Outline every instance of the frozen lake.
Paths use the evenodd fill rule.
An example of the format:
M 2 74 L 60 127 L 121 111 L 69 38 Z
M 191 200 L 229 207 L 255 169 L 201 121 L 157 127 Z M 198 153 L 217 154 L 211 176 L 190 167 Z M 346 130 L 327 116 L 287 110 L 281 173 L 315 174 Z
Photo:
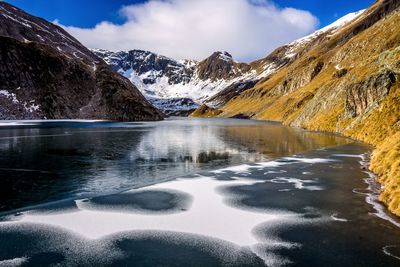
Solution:
M 163 122 L 139 123 L 123 123 L 72 121 L 3 123 L 0 128 L 0 171 L 1 183 L 0 208 L 0 266 L 91 266 L 95 265 L 116 266 L 269 266 L 398 266 L 400 262 L 400 222 L 388 214 L 376 200 L 377 190 L 373 175 L 366 170 L 369 147 L 342 137 L 293 129 L 274 123 L 227 119 L 171 119 Z

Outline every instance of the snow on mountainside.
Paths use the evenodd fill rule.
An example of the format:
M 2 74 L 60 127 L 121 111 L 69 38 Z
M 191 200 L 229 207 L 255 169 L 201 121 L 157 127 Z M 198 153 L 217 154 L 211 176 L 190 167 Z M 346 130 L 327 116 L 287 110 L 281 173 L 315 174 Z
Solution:
M 233 84 L 247 80 L 256 80 L 260 78 L 258 71 L 249 64 L 235 62 L 230 54 L 226 52 L 216 52 L 208 58 L 199 62 L 191 60 L 174 60 L 151 52 L 139 50 L 133 50 L 126 52 L 113 52 L 100 49 L 94 49 L 93 52 L 100 57 L 115 70 L 126 77 L 157 107 L 164 110 L 192 110 L 200 106 L 199 104 Z M 171 103 L 176 103 L 175 107 Z M 274 70 L 271 66 L 269 69 Z
M 339 29 L 347 25 L 348 23 L 353 21 L 359 17 L 365 10 L 366 9 L 356 12 L 350 13 L 340 18 L 331 24 L 324 27 L 319 30 L 318 30 L 311 34 L 297 40 L 296 40 L 286 46 L 290 49 L 287 52 L 287 53 L 286 57 L 290 58 L 295 56 L 297 54 L 296 51 L 315 40 L 319 37 L 326 34 L 331 35 L 335 34 Z
M 178 110 L 189 112 L 204 103 L 217 108 L 239 93 L 251 88 L 260 80 L 274 73 L 282 67 L 291 62 L 326 38 L 335 34 L 335 32 L 357 18 L 364 10 L 348 14 L 329 25 L 305 37 L 278 48 L 265 58 L 249 63 L 241 63 L 234 61 L 231 55 L 226 52 L 215 52 L 209 57 L 202 61 L 186 60 L 176 60 L 147 51 L 137 50 L 115 52 L 99 49 L 91 50 L 101 58 L 116 71 L 128 78 L 145 96 L 153 105 L 167 113 Z

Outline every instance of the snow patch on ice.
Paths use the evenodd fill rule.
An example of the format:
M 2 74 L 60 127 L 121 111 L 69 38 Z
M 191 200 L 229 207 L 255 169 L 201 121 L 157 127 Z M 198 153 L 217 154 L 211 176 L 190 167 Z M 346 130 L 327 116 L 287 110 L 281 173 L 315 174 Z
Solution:
M 27 262 L 28 258 L 26 257 L 18 257 L 20 258 L 16 258 L 5 260 L 0 260 L 0 267 L 7 267 L 20 266 L 26 262 Z
M 97 208 L 94 202 L 88 210 L 84 200 L 75 200 L 78 211 L 67 211 L 63 213 L 35 213 L 26 212 L 20 216 L 18 223 L 31 223 L 58 226 L 71 231 L 89 239 L 96 239 L 118 233 L 129 231 L 163 231 L 179 233 L 195 234 L 227 241 L 242 247 L 247 246 L 266 262 L 273 262 L 276 256 L 263 250 L 259 250 L 260 246 L 293 248 L 298 244 L 280 240 L 273 232 L 267 236 L 263 233 L 257 231 L 257 227 L 273 229 L 283 224 L 305 224 L 322 221 L 304 218 L 302 214 L 285 211 L 255 210 L 231 205 L 226 202 L 226 197 L 221 189 L 239 185 L 254 185 L 258 180 L 234 177 L 234 180 L 224 181 L 218 180 L 213 177 L 201 176 L 197 178 L 184 178 L 149 186 L 138 190 L 141 191 L 175 191 L 190 195 L 192 200 L 191 204 L 188 208 L 176 213 L 161 212 L 156 214 L 149 212 L 131 213 L 106 210 L 100 206 Z M 138 192 L 137 188 L 126 192 Z M 207 218 L 207 223 L 204 223 L 204 218 Z
M 79 200 L 75 201 L 80 211 L 54 214 L 31 214 L 27 213 L 21 217 L 21 222 L 39 223 L 58 226 L 71 230 L 88 238 L 100 238 L 107 235 L 124 231 L 143 230 L 149 230 L 172 231 L 184 233 L 193 233 L 225 240 L 241 246 L 251 246 L 260 242 L 257 236 L 252 233 L 252 229 L 262 223 L 278 224 L 283 220 L 299 220 L 298 214 L 283 211 L 278 213 L 256 211 L 232 207 L 224 203 L 224 197 L 217 189 L 222 186 L 227 186 L 247 184 L 254 184 L 253 180 L 244 179 L 229 181 L 221 181 L 208 177 L 199 177 L 201 178 L 182 179 L 150 186 L 141 190 L 174 190 L 183 192 L 192 196 L 193 202 L 190 208 L 179 213 L 153 214 L 114 212 L 100 210 L 86 209 L 84 204 Z M 204 224 L 204 218 L 209 218 L 208 224 Z M 93 224 L 93 220 L 103 223 Z
M 335 160 L 319 158 L 310 158 L 290 157 L 283 157 L 282 159 L 275 161 L 259 162 L 251 165 L 245 164 L 225 168 L 213 171 L 211 172 L 217 174 L 229 172 L 233 172 L 237 174 L 246 173 L 250 173 L 248 172 L 252 169 L 256 169 L 273 168 L 278 167 L 284 165 L 296 163 L 305 163 L 310 164 L 335 162 Z
M 332 156 L 337 157 L 344 157 L 353 158 L 357 158 L 364 159 L 364 156 L 362 154 L 358 155 L 350 154 L 332 154 Z
M 335 213 L 331 215 L 331 219 L 335 221 L 344 222 L 348 222 L 348 221 L 347 219 L 338 217 L 338 215 L 339 214 Z
M 270 180 L 272 181 L 270 182 L 277 183 L 286 183 L 293 184 L 296 189 L 304 190 L 315 191 L 323 190 L 322 186 L 310 185 L 308 184 L 313 184 L 317 182 L 314 180 L 304 180 L 296 178 L 288 177 L 278 177 Z
M 400 260 L 400 255 L 397 255 L 392 252 L 391 249 L 397 249 L 395 248 L 399 249 L 400 247 L 399 245 L 387 245 L 389 246 L 384 246 L 383 249 L 382 249 L 385 254 L 392 257 L 397 259 Z

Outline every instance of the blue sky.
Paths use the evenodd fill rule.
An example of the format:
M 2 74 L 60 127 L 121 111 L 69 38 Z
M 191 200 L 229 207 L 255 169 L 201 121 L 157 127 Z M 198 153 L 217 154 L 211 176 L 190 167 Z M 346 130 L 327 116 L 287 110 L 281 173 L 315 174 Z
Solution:
M 279 46 L 295 40 L 331 23 L 343 15 L 366 8 L 372 4 L 375 0 L 153 0 L 149 1 L 139 0 L 6 0 L 10 3 L 34 15 L 44 18 L 49 21 L 55 21 L 89 48 L 101 48 L 115 51 L 137 49 L 147 50 L 178 59 L 202 59 L 217 51 L 226 51 L 232 54 L 236 60 L 249 62 L 258 59 L 266 55 Z
M 44 18 L 50 21 L 58 19 L 63 25 L 83 27 L 93 27 L 99 22 L 104 20 L 111 21 L 115 23 L 123 23 L 124 19 L 119 14 L 119 9 L 124 5 L 142 3 L 146 1 L 142 0 L 49 0 L 5 0 L 8 2 L 30 13 Z M 322 27 L 332 22 L 338 17 L 345 15 L 345 14 L 363 9 L 371 5 L 376 0 L 284 0 L 275 0 L 274 2 L 281 7 L 291 7 L 309 11 L 318 18 Z

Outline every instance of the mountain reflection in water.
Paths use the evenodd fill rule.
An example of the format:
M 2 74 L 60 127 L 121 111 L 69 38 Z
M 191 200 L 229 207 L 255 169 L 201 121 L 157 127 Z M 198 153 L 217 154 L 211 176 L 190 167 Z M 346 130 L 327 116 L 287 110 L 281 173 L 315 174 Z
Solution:
M 179 119 L 173 118 L 162 122 L 133 123 L 91 122 L 66 121 L 62 122 L 41 122 L 19 123 L 11 125 L 4 124 L 0 129 L 0 177 L 2 184 L 0 191 L 0 210 L 4 211 L 68 197 L 102 194 L 120 191 L 125 189 L 154 183 L 171 178 L 196 172 L 249 162 L 263 161 L 325 147 L 348 143 L 347 139 L 335 136 L 304 131 L 283 126 L 279 124 L 255 121 L 227 119 Z

